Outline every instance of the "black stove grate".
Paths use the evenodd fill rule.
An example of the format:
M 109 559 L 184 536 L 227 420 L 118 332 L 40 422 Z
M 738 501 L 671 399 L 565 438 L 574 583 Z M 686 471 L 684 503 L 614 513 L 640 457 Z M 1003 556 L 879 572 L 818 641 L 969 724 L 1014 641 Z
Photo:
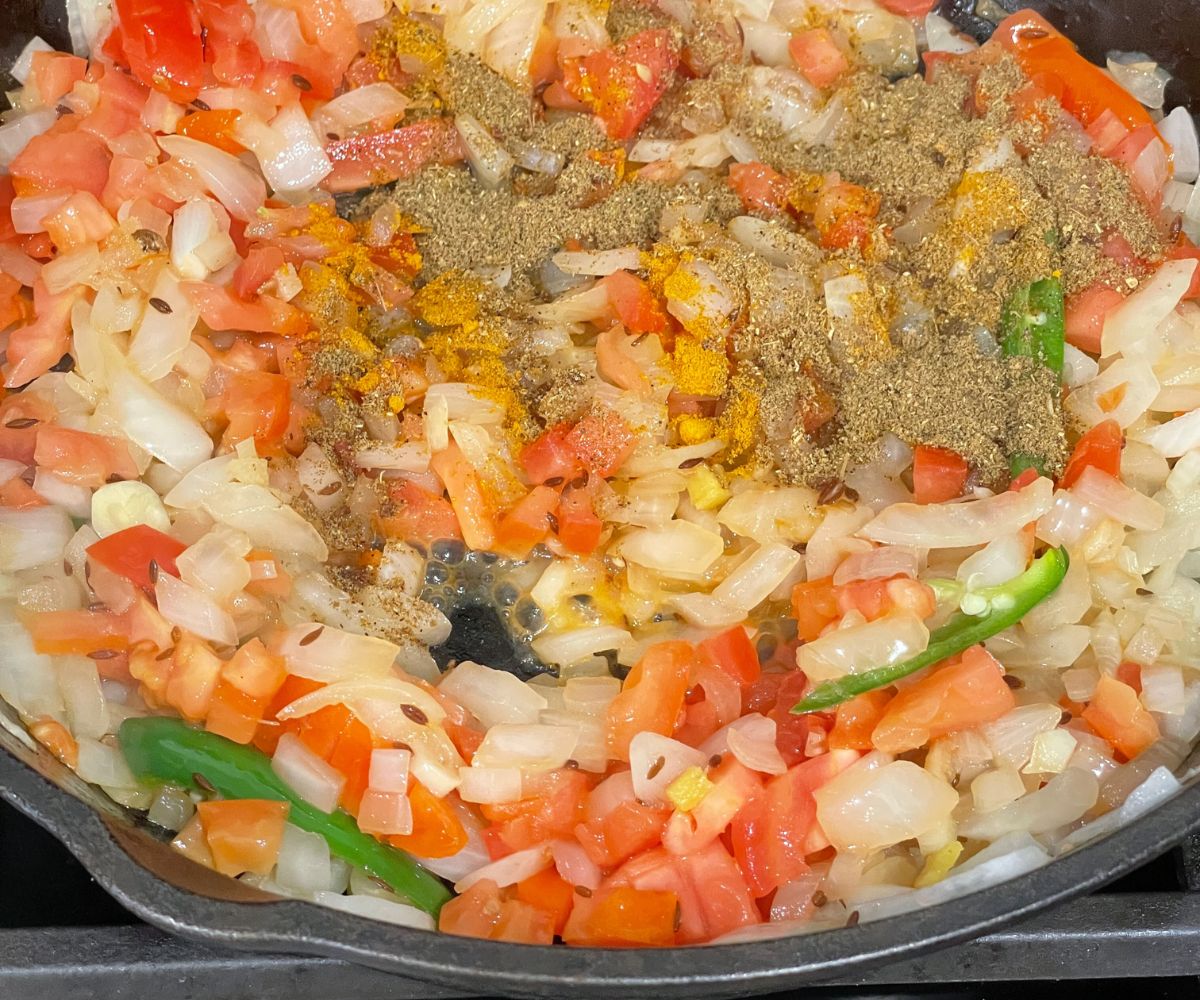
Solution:
M 141 1000 L 162 995 L 178 1000 L 443 1000 L 467 995 L 328 959 L 217 950 L 174 939 L 139 922 L 104 894 L 54 839 L 5 804 L 0 803 L 0 997 L 4 1000 Z M 1000 1000 L 1016 996 L 1028 1000 L 1137 995 L 1138 1000 L 1175 1000 L 1200 995 L 1200 839 L 1196 838 L 1092 896 L 1079 899 L 1026 922 L 967 943 L 830 984 L 775 996 L 809 1000 L 906 1000 L 917 997 L 944 1000 Z

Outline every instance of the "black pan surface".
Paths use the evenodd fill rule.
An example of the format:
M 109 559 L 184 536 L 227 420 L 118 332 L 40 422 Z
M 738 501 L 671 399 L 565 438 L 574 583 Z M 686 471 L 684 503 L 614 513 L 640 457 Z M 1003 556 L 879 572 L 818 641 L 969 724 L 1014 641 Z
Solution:
M 295 901 L 279 901 L 181 859 L 132 813 L 116 805 L 31 744 L 11 719 L 0 721 L 0 795 L 59 838 L 109 893 L 141 919 L 183 937 L 227 947 L 325 955 L 473 992 L 528 997 L 731 997 L 774 991 L 882 964 L 978 935 L 1095 888 L 1157 856 L 1200 827 L 1200 775 L 1194 775 L 1177 796 L 1116 833 L 1031 873 L 986 891 L 906 915 L 839 930 L 750 943 L 656 950 L 571 949 L 521 946 L 406 930 Z M 1195 0 L 1056 0 L 1030 3 L 1068 33 L 1093 60 L 1102 61 L 1108 49 L 1144 50 L 1176 75 L 1167 99 L 1200 109 L 1200 3 Z M 38 34 L 58 47 L 70 48 L 62 0 L 5 0 L 0 38 L 0 65 L 9 65 L 31 35 Z M 946 0 L 941 10 L 964 30 L 984 38 L 992 25 L 972 14 L 973 0 Z M 1000 5 L 1015 10 L 1015 0 Z

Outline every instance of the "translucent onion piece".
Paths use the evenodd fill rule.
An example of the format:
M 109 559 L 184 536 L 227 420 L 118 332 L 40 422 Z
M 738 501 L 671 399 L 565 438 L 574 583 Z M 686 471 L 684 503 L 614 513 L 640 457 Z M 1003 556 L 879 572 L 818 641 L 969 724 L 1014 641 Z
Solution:
M 336 808 L 346 780 L 345 776 L 308 748 L 300 738 L 292 733 L 285 733 L 280 739 L 271 763 L 272 769 L 281 780 L 306 801 L 324 812 L 333 812 Z
M 1197 260 L 1188 259 L 1163 262 L 1148 281 L 1143 282 L 1136 291 L 1115 308 L 1105 315 L 1102 334 L 1101 355 L 1107 357 L 1120 352 L 1128 353 L 1147 332 L 1155 327 L 1174 311 L 1187 291 L 1197 266 Z
M 460 879 L 454 886 L 455 891 L 461 894 L 478 882 L 486 879 L 491 881 L 501 888 L 523 881 L 550 866 L 552 859 L 549 845 L 544 844 L 517 852 L 483 866 Z
M 1132 489 L 1102 470 L 1088 466 L 1071 489 L 1081 501 L 1102 511 L 1110 517 L 1133 528 L 1152 531 L 1162 527 L 1165 519 L 1164 507 L 1156 501 Z
M 1099 785 L 1093 774 L 1078 768 L 1069 768 L 1051 779 L 1046 785 L 999 809 L 979 815 L 970 816 L 959 824 L 959 833 L 965 836 L 988 840 L 996 840 L 1005 834 L 1024 832 L 1037 835 L 1049 832 L 1079 819 L 1096 803 L 1099 793 Z
M 666 803 L 666 787 L 689 767 L 704 767 L 709 756 L 697 749 L 665 736 L 651 732 L 641 732 L 634 736 L 629 747 L 630 769 L 635 797 L 644 802 Z
M 465 661 L 445 674 L 438 688 L 474 715 L 487 728 L 502 723 L 536 723 L 540 712 L 548 707 L 546 699 L 532 687 L 507 671 L 497 670 L 469 661 Z
M 874 621 L 832 631 L 800 647 L 797 654 L 797 664 L 809 679 L 815 682 L 822 682 L 900 662 L 923 652 L 929 642 L 929 631 L 923 621 L 910 611 L 902 610 L 884 616 Z
M 573 753 L 580 737 L 578 730 L 565 726 L 535 724 L 531 725 L 501 724 L 490 728 L 472 759 L 473 766 L 490 767 L 517 767 L 534 772 L 549 770 L 563 766 Z

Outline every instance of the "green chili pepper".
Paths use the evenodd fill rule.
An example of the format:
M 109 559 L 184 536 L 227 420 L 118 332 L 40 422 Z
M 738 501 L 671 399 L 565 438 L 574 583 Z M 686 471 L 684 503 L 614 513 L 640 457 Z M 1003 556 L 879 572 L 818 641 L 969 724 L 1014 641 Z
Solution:
M 1065 326 L 1063 292 L 1061 282 L 1055 277 L 1038 280 L 1015 291 L 1006 303 L 1001 319 L 999 337 L 1002 352 L 1008 356 L 1027 356 L 1033 358 L 1061 377 L 1063 371 Z
M 1007 356 L 1025 356 L 1033 358 L 1061 377 L 1064 363 L 1065 318 L 1062 284 L 1057 278 L 1051 277 L 1038 280 L 1013 292 L 1006 304 L 1001 317 L 999 336 L 1002 353 Z M 1009 456 L 1010 475 L 1014 478 L 1028 468 L 1035 468 L 1041 476 L 1048 474 L 1044 457 L 1022 452 Z
M 191 727 L 179 719 L 164 717 L 128 718 L 119 728 L 118 741 L 132 772 L 142 780 L 168 782 L 195 790 L 205 784 L 229 799 L 266 799 L 290 802 L 289 822 L 304 830 L 322 836 L 336 856 L 382 880 L 413 905 L 434 915 L 452 895 L 442 882 L 403 853 L 362 832 L 351 815 L 340 809 L 328 814 L 304 800 L 275 775 L 269 759 L 262 753 L 214 734 Z
M 1050 549 L 1035 561 L 1024 573 L 1003 585 L 979 592 L 988 602 L 988 610 L 978 616 L 957 613 L 944 625 L 931 634 L 928 646 L 921 654 L 902 662 L 844 677 L 821 684 L 790 710 L 794 715 L 826 710 L 868 691 L 887 686 L 908 675 L 955 655 L 1017 623 L 1026 613 L 1056 590 L 1066 573 L 1069 561 L 1065 548 Z

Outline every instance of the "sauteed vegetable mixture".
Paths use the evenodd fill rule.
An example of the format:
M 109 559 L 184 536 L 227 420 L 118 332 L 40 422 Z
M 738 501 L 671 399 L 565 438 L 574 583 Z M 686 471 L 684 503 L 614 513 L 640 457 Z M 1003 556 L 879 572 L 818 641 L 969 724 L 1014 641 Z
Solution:
M 185 856 L 259 888 L 414 927 L 537 945 L 664 946 L 797 933 L 881 918 L 1005 881 L 1114 828 L 1173 793 L 1200 719 L 1200 202 L 1196 129 L 1186 110 L 1164 108 L 1165 72 L 1139 53 L 1113 53 L 1102 69 L 1034 12 L 1010 15 L 982 48 L 918 0 L 181 0 L 91 0 L 72 8 L 73 56 L 34 40 L 20 57 L 0 132 L 0 636 L 0 691 L 23 735 L 162 829 Z

